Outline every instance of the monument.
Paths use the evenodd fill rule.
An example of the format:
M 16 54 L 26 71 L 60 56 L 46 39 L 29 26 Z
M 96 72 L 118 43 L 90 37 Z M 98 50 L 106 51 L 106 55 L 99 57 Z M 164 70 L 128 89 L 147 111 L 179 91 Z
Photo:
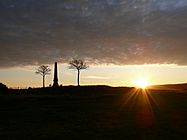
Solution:
M 57 66 L 57 62 L 55 62 L 54 69 L 54 76 L 53 83 L 53 87 L 58 87 L 59 86 L 58 83 L 58 73 Z

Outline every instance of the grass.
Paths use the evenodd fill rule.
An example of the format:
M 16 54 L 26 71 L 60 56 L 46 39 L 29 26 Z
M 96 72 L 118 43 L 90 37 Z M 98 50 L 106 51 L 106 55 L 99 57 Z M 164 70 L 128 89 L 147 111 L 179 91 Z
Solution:
M 144 94 L 141 90 L 134 92 L 135 89 L 131 88 L 115 88 L 104 86 L 98 87 L 65 87 L 57 89 L 53 89 L 49 88 L 45 89 L 15 90 L 9 90 L 7 94 L 2 94 L 0 97 L 0 140 L 11 140 L 24 139 L 28 140 L 57 139 L 94 139 L 105 140 L 136 139 L 141 140 L 150 139 L 154 140 L 163 139 L 187 139 L 187 93 L 177 93 L 177 91 L 155 90 L 151 90 L 149 94 Z

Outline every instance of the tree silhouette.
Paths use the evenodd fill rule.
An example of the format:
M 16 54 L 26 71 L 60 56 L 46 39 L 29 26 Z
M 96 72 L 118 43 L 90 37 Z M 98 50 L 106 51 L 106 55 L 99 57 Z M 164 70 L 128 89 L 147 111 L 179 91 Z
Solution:
M 45 86 L 45 76 L 50 74 L 51 70 L 49 67 L 50 66 L 42 65 L 37 68 L 35 73 L 38 74 L 40 74 L 43 78 L 43 89 Z
M 73 60 L 69 62 L 69 66 L 70 64 L 69 69 L 76 69 L 77 71 L 77 83 L 79 87 L 80 85 L 80 81 L 79 83 L 80 79 L 80 70 L 87 69 L 89 67 L 83 60 L 79 59 L 73 59 Z

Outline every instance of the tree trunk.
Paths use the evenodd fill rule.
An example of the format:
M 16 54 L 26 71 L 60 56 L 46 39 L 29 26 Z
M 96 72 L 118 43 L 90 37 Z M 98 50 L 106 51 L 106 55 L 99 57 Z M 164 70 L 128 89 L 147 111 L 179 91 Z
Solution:
M 80 74 L 80 70 L 78 70 L 77 80 L 78 86 L 80 86 L 79 81 Z
M 43 89 L 45 86 L 45 76 L 43 76 Z

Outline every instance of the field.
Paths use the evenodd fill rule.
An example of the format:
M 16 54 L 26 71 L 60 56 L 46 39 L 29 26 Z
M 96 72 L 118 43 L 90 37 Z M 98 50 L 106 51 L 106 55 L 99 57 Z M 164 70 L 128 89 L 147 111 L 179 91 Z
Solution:
M 5 91 L 0 96 L 0 140 L 19 140 L 23 139 L 27 140 L 66 139 L 112 140 L 137 139 L 139 140 L 178 139 L 182 140 L 187 138 L 187 90 L 173 90 L 156 89 L 144 90 L 132 88 L 97 86 L 92 86 L 86 87 L 62 87 L 58 89 L 54 89 L 50 88 L 42 89 L 13 90 Z

